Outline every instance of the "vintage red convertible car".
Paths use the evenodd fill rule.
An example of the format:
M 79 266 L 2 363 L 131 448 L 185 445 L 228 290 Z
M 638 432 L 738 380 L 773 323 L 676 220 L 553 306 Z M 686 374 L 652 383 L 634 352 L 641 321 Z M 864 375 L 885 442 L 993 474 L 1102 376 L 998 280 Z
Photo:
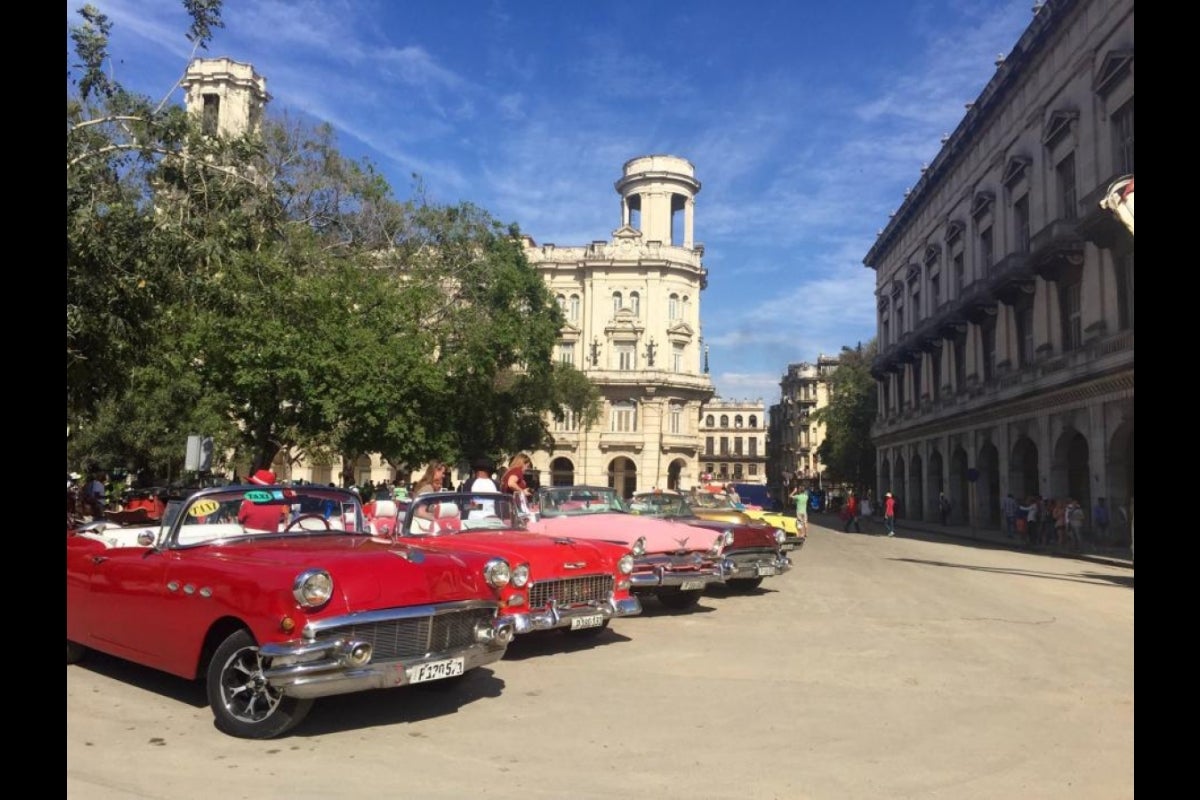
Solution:
M 501 606 L 501 620 L 511 622 L 518 634 L 554 629 L 583 634 L 595 634 L 605 629 L 612 618 L 640 614 L 641 602 L 630 593 L 634 559 L 627 545 L 562 535 L 550 536 L 527 532 L 513 497 L 494 493 L 429 493 L 414 498 L 394 529 L 401 540 L 434 550 L 443 547 L 501 556 L 513 567 L 510 582 L 497 589 Z
M 780 575 L 791 569 L 792 561 L 781 551 L 787 536 L 783 530 L 760 523 L 702 518 L 683 496 L 675 491 L 637 492 L 630 501 L 630 509 L 638 515 L 670 520 L 692 526 L 729 534 L 721 550 L 721 561 L 726 586 L 737 591 L 746 591 L 759 587 L 765 577 Z
M 500 618 L 496 591 L 508 582 L 512 569 L 505 559 L 478 551 L 435 550 L 370 534 L 357 495 L 332 487 L 244 485 L 201 490 L 166 507 L 161 526 L 121 527 L 97 523 L 67 532 L 67 662 L 77 661 L 90 648 L 190 679 L 206 678 L 209 702 L 219 730 L 244 738 L 267 738 L 287 732 L 304 718 L 316 697 L 452 678 L 501 658 L 516 631 L 511 621 Z

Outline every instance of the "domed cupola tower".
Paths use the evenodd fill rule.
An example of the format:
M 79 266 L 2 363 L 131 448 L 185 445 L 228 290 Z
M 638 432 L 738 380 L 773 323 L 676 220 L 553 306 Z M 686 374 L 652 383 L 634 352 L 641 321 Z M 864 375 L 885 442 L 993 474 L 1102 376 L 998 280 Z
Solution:
M 615 184 L 616 191 L 621 195 L 622 227 L 629 227 L 639 231 L 644 241 L 654 241 L 687 249 L 693 249 L 694 199 L 702 187 L 695 177 L 695 167 L 686 159 L 669 155 L 649 155 L 631 159 L 624 164 L 623 175 Z M 681 212 L 683 216 L 682 236 L 673 238 L 673 233 L 678 230 L 675 217 Z

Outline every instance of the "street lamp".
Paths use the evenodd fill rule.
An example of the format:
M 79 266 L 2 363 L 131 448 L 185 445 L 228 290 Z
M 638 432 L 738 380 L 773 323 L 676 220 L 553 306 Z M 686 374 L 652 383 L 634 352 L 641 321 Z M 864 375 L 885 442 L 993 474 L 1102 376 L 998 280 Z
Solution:
M 591 360 L 592 366 L 598 366 L 600 345 L 598 337 L 594 337 L 594 342 L 590 345 L 591 351 Z
M 648 366 L 653 368 L 654 364 L 654 359 L 657 347 L 652 337 L 646 346 L 645 353 Z

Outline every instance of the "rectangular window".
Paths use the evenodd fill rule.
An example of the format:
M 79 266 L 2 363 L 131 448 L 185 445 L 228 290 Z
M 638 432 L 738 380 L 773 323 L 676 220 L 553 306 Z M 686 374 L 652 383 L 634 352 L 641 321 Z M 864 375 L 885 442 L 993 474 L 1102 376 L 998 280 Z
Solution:
M 555 420 L 555 430 L 563 432 L 577 431 L 577 423 L 575 414 L 570 408 L 562 407 L 562 420 Z
M 758 472 L 758 465 L 753 463 L 748 465 L 748 474 L 751 476 L 757 476 Z
M 628 403 L 613 405 L 612 420 L 612 432 L 633 432 L 637 430 L 636 419 L 636 407 Z
M 930 299 L 934 310 L 941 304 L 940 275 L 935 275 L 930 277 Z
M 759 441 L 755 438 L 751 438 L 748 443 L 749 449 L 749 457 L 757 457 L 758 453 L 757 442 Z
M 955 297 L 961 296 L 965 285 L 965 266 L 964 255 L 960 250 L 953 258 L 955 290 Z
M 220 100 L 219 94 L 204 94 L 203 99 L 202 122 L 202 132 L 207 135 L 216 135 L 218 131 Z
M 936 400 L 939 395 L 941 387 L 941 366 L 942 350 L 939 348 L 933 351 L 930 358 L 932 379 L 929 391 L 931 400 Z
M 668 307 L 668 319 L 673 322 L 679 319 L 679 301 L 677 295 L 672 294 L 669 298 Z
M 1058 163 L 1055 169 L 1058 189 L 1058 195 L 1060 210 L 1060 217 L 1065 220 L 1075 220 L 1077 216 L 1077 196 L 1075 154 L 1073 152 Z
M 960 392 L 965 389 L 966 345 L 965 339 L 956 339 L 953 343 L 953 352 L 955 391 Z
M 890 414 L 892 408 L 891 395 L 891 375 L 884 377 L 883 381 L 881 382 L 883 395 L 884 410 L 885 416 Z
M 714 438 L 715 437 L 711 436 L 706 437 L 705 452 L 708 456 L 714 454 Z M 711 465 L 707 468 L 710 473 L 712 469 Z
M 897 342 L 901 338 L 904 332 L 904 314 L 903 305 L 897 304 L 894 309 L 895 329 L 895 334 Z
M 1060 285 L 1060 294 L 1061 312 L 1063 327 L 1063 352 L 1074 351 L 1082 346 L 1081 289 L 1081 280 L 1077 278 L 1071 282 Z
M 881 321 L 882 333 L 881 337 L 884 348 L 885 347 L 891 344 L 890 333 L 890 325 L 888 320 L 885 316 Z
M 719 455 L 729 455 L 729 441 L 728 437 L 722 436 L 719 441 L 720 443 L 720 448 Z
M 743 442 L 742 437 L 734 437 L 734 455 L 742 456 Z
M 577 295 L 572 295 L 570 299 L 569 318 L 573 321 L 577 321 L 579 317 L 580 305 L 580 297 Z
M 1026 367 L 1032 364 L 1034 352 L 1033 341 L 1033 313 L 1032 304 L 1017 307 L 1014 312 L 1016 333 L 1017 355 L 1018 367 Z
M 898 395 L 899 407 L 902 412 L 907 409 L 908 403 L 907 382 L 908 366 L 902 366 L 900 370 L 896 375 L 896 379 L 898 384 Z
M 618 370 L 627 371 L 635 369 L 636 365 L 636 358 L 635 345 L 629 343 L 619 344 L 615 345 L 618 363 Z
M 994 253 L 993 230 L 991 225 L 980 232 L 979 237 L 980 251 L 979 249 L 980 265 L 979 275 L 989 275 L 994 262 Z
M 923 364 L 923 358 L 919 356 L 912 366 L 913 394 L 913 403 L 914 407 L 919 407 L 921 400 L 921 376 Z
M 682 407 L 678 405 L 671 405 L 669 412 L 669 432 L 672 434 L 680 434 L 682 431 Z
M 981 326 L 981 331 L 983 366 L 983 376 L 985 381 L 990 381 L 994 376 L 996 357 L 996 318 L 992 317 Z
M 1115 258 L 1118 316 L 1118 326 L 1120 330 L 1132 329 L 1134 325 L 1134 254 L 1132 251 Z
M 733 472 L 735 479 L 743 477 L 742 476 L 743 465 L 740 463 L 736 463 L 733 467 Z
M 910 306 L 914 324 L 922 317 L 920 303 L 920 298 L 919 281 L 915 280 L 909 283 L 910 295 Z
M 684 372 L 684 363 L 685 349 L 683 344 L 675 343 L 672 346 L 672 371 L 677 373 Z
M 1025 194 L 1014 202 L 1013 207 L 1014 231 L 1014 248 L 1015 252 L 1024 254 L 1029 252 L 1030 235 L 1029 196 Z
M 1115 172 L 1121 175 L 1134 173 L 1134 102 L 1132 99 L 1111 115 L 1112 134 L 1114 150 L 1113 162 Z
M 560 363 L 568 365 L 574 365 L 574 343 L 568 343 L 564 342 L 559 344 L 559 359 Z

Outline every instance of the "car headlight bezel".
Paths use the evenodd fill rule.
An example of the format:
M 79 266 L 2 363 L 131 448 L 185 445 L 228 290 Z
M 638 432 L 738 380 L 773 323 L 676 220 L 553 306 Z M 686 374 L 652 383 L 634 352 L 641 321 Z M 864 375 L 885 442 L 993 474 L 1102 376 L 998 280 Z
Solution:
M 512 569 L 506 560 L 499 558 L 492 558 L 485 565 L 483 569 L 483 576 L 486 583 L 493 588 L 499 589 L 505 587 L 510 582 L 512 574 Z
M 313 609 L 323 606 L 332 598 L 334 589 L 334 582 L 331 575 L 326 569 L 313 568 L 302 571 L 295 579 L 293 585 L 293 596 L 302 608 Z
M 633 571 L 635 563 L 635 556 L 631 553 L 627 553 L 618 560 L 617 567 L 620 574 L 625 575 L 630 575 Z
M 786 540 L 787 535 L 785 530 L 781 528 L 775 528 L 775 539 L 778 544 L 783 544 Z
M 722 542 L 723 546 L 729 546 L 733 545 L 735 538 L 734 531 L 731 529 L 727 529 L 722 532 Z
M 523 563 L 512 569 L 511 575 L 509 583 L 514 587 L 521 588 L 527 585 L 530 581 L 530 568 L 528 564 Z
M 644 556 L 646 551 L 645 546 L 645 537 L 640 535 L 634 542 L 631 548 L 631 553 L 636 557 Z

